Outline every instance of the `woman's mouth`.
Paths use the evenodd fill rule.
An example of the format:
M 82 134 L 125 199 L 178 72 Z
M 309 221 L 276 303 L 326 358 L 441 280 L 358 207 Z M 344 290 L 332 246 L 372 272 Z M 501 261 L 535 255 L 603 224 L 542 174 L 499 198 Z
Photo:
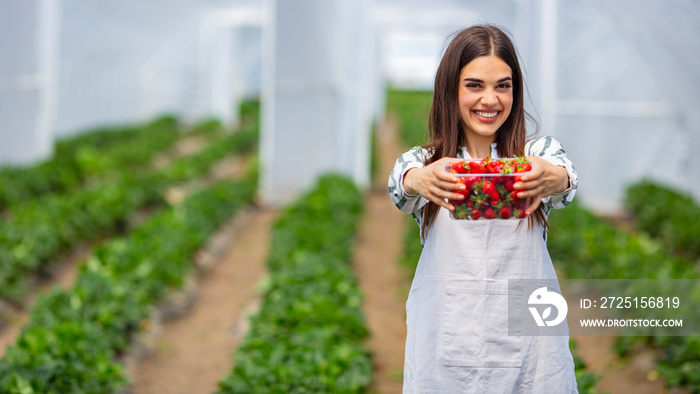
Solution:
M 486 123 L 491 123 L 496 121 L 500 112 L 501 111 L 485 111 L 476 110 L 472 111 L 477 119 L 481 122 Z

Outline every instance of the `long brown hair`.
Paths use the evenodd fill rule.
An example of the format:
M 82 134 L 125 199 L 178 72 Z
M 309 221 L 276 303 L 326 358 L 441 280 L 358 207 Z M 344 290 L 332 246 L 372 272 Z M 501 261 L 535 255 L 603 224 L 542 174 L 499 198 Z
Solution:
M 432 153 L 424 165 L 432 163 L 444 157 L 456 157 L 461 146 L 467 146 L 466 137 L 458 108 L 458 89 L 460 72 L 470 62 L 477 57 L 493 55 L 500 57 L 512 70 L 513 102 L 510 115 L 495 134 L 498 156 L 503 157 L 523 156 L 526 140 L 526 119 L 536 122 L 524 109 L 524 82 L 516 50 L 510 39 L 501 28 L 491 25 L 476 25 L 457 32 L 447 48 L 438 67 L 435 79 L 432 104 L 429 115 L 429 141 L 424 147 Z M 437 204 L 429 201 L 424 212 L 423 235 L 434 221 L 440 208 Z M 544 227 L 548 227 L 541 205 L 528 219 L 528 228 L 532 229 L 535 221 Z

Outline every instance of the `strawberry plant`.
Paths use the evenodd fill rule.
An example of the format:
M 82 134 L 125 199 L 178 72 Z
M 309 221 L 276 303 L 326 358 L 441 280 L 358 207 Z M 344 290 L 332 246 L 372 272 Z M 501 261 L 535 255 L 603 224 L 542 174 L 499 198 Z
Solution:
M 633 217 L 636 226 L 661 242 L 667 251 L 681 255 L 692 261 L 700 261 L 700 206 L 691 196 L 649 180 L 642 180 L 631 185 L 626 189 L 625 198 L 625 207 Z
M 596 216 L 575 202 L 563 210 L 556 210 L 551 213 L 550 220 L 555 226 L 555 236 L 549 238 L 549 249 L 553 260 L 568 278 L 577 279 L 696 279 L 700 276 L 695 266 L 683 258 L 666 253 L 660 244 L 644 234 L 630 234 L 619 230 L 612 224 Z M 639 336 L 629 335 L 616 338 L 614 349 L 623 357 L 633 351 L 638 346 L 650 347 L 656 354 L 657 368 L 669 387 L 679 386 L 694 392 L 700 392 L 700 344 L 695 336 Z M 673 310 L 660 308 L 654 318 L 662 319 L 683 316 L 683 326 L 694 327 L 700 326 L 697 313 L 697 306 L 700 302 L 700 293 L 692 291 L 680 308 Z M 618 296 L 642 297 L 648 294 L 648 289 L 630 286 L 623 293 L 615 292 Z M 606 281 L 601 281 L 601 287 Z M 659 286 L 665 283 L 660 281 Z
M 156 153 L 169 147 L 178 137 L 176 119 L 169 117 L 162 117 L 142 126 L 137 126 L 105 128 L 57 142 L 55 146 L 55 154 L 51 159 L 29 167 L 12 167 L 6 166 L 0 170 L 0 212 L 38 197 L 50 194 L 63 193 L 82 186 L 88 181 L 112 175 L 117 176 L 135 169 L 145 167 Z
M 407 91 L 389 90 L 387 97 L 387 104 L 391 113 L 395 114 L 397 118 L 399 135 L 404 144 L 409 147 L 421 145 L 427 142 L 428 118 L 432 97 L 432 92 L 420 91 Z
M 164 205 L 162 194 L 166 187 L 202 176 L 218 161 L 231 154 L 250 152 L 259 139 L 256 127 L 213 139 L 204 150 L 194 155 L 180 158 L 164 169 L 137 174 L 125 173 L 89 185 L 69 193 L 48 195 L 16 206 L 5 220 L 0 222 L 0 261 L 2 265 L 0 272 L 0 296 L 12 300 L 20 299 L 26 292 L 29 279 L 35 274 L 46 275 L 48 266 L 59 254 L 67 251 L 79 243 L 118 233 L 126 228 L 127 220 L 142 207 Z
M 268 262 L 270 277 L 265 290 L 263 304 L 258 315 L 252 318 L 252 326 L 236 354 L 236 364 L 232 372 L 219 383 L 221 393 L 265 392 L 363 392 L 367 390 L 372 374 L 372 362 L 362 343 L 368 334 L 361 308 L 362 298 L 350 262 L 354 237 L 362 209 L 362 196 L 354 184 L 345 177 L 328 175 L 321 178 L 315 188 L 295 201 L 275 223 Z

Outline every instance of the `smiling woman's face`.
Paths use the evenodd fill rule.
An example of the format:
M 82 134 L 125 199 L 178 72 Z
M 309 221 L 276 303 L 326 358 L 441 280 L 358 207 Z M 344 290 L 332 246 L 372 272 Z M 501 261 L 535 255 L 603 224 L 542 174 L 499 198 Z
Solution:
M 458 93 L 459 108 L 463 126 L 467 139 L 490 137 L 492 143 L 496 132 L 507 119 L 511 111 L 513 101 L 512 74 L 511 68 L 501 59 L 494 55 L 476 57 L 462 69 L 460 73 Z

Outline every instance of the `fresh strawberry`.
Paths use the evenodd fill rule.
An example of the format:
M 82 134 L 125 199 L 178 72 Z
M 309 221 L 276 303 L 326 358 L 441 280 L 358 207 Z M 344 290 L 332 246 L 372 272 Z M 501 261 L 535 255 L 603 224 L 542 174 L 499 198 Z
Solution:
M 514 190 L 510 193 L 509 198 L 510 202 L 514 204 L 518 204 L 522 202 L 522 199 L 517 196 L 519 192 Z
M 513 190 L 513 186 L 515 182 L 512 176 L 507 176 L 509 177 L 504 177 L 504 179 L 501 183 L 506 191 L 511 191 Z
M 467 173 L 467 170 L 464 164 L 466 164 L 462 161 L 458 162 L 457 162 L 452 165 L 452 169 L 457 173 L 464 174 L 462 173 Z
M 476 176 L 467 176 L 463 178 L 463 182 L 465 185 L 467 190 L 471 189 L 476 182 L 479 181 L 480 177 Z
M 484 193 L 488 194 L 492 191 L 494 191 L 496 190 L 495 186 L 491 181 L 487 180 L 486 180 L 482 183 L 481 188 L 481 189 Z
M 490 173 L 495 174 L 501 174 L 504 167 L 504 163 L 499 160 L 492 160 L 487 163 L 486 168 L 487 172 Z
M 470 216 L 472 220 L 478 220 L 481 216 L 482 212 L 477 209 L 472 209 L 471 214 Z
M 477 174 L 482 174 L 487 173 L 486 168 L 482 165 L 479 163 L 475 161 L 469 161 L 468 163 L 469 169 L 468 173 Z
M 489 208 L 484 209 L 483 214 L 484 218 L 489 219 L 494 219 L 496 216 L 495 212 L 492 207 L 487 207 Z
M 507 205 L 500 208 L 500 210 L 498 212 L 500 218 L 505 219 L 509 218 L 512 214 L 511 207 Z
M 520 210 L 522 217 L 526 216 L 525 213 L 529 205 L 528 202 L 529 201 L 523 200 L 521 203 L 512 205 L 515 211 L 515 209 Z
M 517 162 L 513 160 L 508 160 L 504 165 L 504 167 L 501 173 L 505 174 L 509 174 L 517 172 Z
M 525 211 L 524 209 L 516 208 L 513 211 L 513 216 L 520 219 L 524 218 L 526 215 L 525 216 Z
M 495 186 L 492 182 L 488 181 L 484 181 L 484 183 L 481 189 L 484 193 L 485 193 L 493 200 L 497 200 L 501 197 L 497 190 Z
M 518 157 L 517 160 L 517 172 L 521 173 L 530 171 L 532 168 L 531 164 L 526 158 L 522 157 Z

